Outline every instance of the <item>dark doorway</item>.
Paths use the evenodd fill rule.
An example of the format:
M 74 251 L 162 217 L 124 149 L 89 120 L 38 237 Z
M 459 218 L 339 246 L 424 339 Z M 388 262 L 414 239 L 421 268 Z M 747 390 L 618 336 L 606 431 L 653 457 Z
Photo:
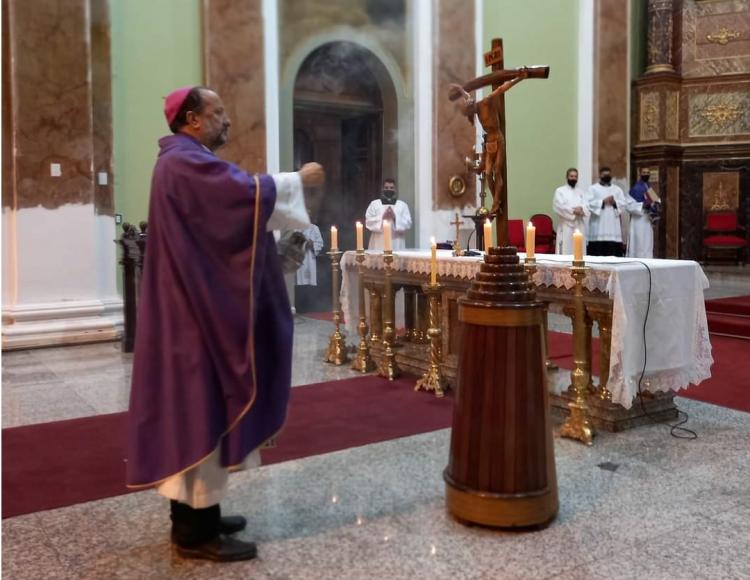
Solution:
M 298 312 L 325 312 L 331 310 L 330 260 L 325 253 L 329 249 L 331 225 L 339 227 L 339 247 L 346 250 L 355 248 L 355 222 L 364 218 L 368 204 L 380 191 L 383 175 L 383 101 L 380 88 L 369 63 L 373 57 L 366 51 L 350 43 L 330 43 L 311 53 L 302 65 L 295 84 L 294 105 L 294 159 L 296 167 L 312 159 L 324 165 L 327 177 L 325 186 L 309 193 L 308 198 L 312 220 L 320 229 L 325 245 L 323 252 L 317 258 L 317 286 L 296 286 L 295 305 Z

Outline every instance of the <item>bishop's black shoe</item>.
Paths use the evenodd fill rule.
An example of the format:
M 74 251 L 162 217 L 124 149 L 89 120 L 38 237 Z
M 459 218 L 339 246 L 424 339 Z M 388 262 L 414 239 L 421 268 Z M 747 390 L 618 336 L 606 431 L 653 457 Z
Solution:
M 220 533 L 228 535 L 236 533 L 245 529 L 247 525 L 247 521 L 245 517 L 238 515 L 233 516 L 221 516 L 219 524 L 219 529 Z
M 225 535 L 219 535 L 218 537 L 208 542 L 195 546 L 187 547 L 176 545 L 176 550 L 179 555 L 185 558 L 200 559 L 205 559 L 217 562 L 227 562 L 251 560 L 257 557 L 257 547 L 255 543 L 242 541 Z

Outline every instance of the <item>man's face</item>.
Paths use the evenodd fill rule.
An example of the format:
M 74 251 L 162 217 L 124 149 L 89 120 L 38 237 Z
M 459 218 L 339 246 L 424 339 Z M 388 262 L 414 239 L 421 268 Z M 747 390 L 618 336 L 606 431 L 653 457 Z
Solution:
M 388 182 L 385 182 L 383 186 L 383 190 L 386 192 L 395 192 L 396 188 L 395 183 L 387 181 Z
M 641 174 L 641 179 L 645 180 L 643 181 L 648 181 L 650 177 L 650 170 L 645 169 L 647 170 L 642 170 L 640 176 Z
M 577 183 L 578 177 L 578 172 L 574 170 L 568 172 L 566 178 L 569 181 L 576 181 Z
M 224 107 L 223 103 L 218 95 L 212 91 L 208 90 L 202 90 L 203 107 L 200 113 L 189 112 L 187 118 L 188 123 L 194 130 L 199 141 L 209 149 L 213 151 L 221 147 L 226 143 L 228 136 L 228 131 L 231 124 Z
M 600 173 L 600 180 L 605 183 L 607 183 L 611 181 L 611 172 L 609 171 L 604 171 Z

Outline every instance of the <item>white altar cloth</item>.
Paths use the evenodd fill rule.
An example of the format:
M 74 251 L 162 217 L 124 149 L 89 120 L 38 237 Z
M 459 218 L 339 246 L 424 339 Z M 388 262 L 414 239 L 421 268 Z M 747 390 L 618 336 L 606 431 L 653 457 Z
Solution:
M 644 364 L 644 325 L 645 321 L 646 366 L 642 389 L 652 391 L 676 391 L 709 378 L 712 358 L 704 301 L 704 291 L 708 286 L 708 280 L 697 262 L 684 260 L 641 259 L 586 256 L 586 265 L 591 268 L 583 284 L 589 290 L 600 290 L 613 300 L 610 367 L 608 386 L 614 402 L 630 409 L 638 390 L 638 383 Z M 343 275 L 341 303 L 350 337 L 355 337 L 358 318 L 358 303 L 355 252 L 345 252 L 341 262 Z M 537 270 L 533 281 L 538 285 L 571 288 L 576 284 L 569 272 L 572 256 L 537 254 Z M 438 279 L 446 277 L 472 279 L 478 270 L 481 257 L 453 257 L 448 250 L 438 250 Z M 394 253 L 393 270 L 422 274 L 426 282 L 430 269 L 430 251 L 403 250 Z M 383 270 L 382 252 L 367 251 L 365 265 L 368 269 Z M 651 289 L 649 301 L 649 277 Z

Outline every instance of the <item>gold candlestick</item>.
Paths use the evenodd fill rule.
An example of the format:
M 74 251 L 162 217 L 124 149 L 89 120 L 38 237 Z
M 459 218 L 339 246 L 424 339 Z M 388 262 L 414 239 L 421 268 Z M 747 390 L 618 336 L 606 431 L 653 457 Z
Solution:
M 545 352 L 545 365 L 548 371 L 551 370 L 555 370 L 559 367 L 549 359 L 548 342 L 548 305 L 546 302 L 543 319 L 543 336 Z M 527 257 L 524 260 L 524 265 L 528 273 L 529 279 L 533 284 L 533 278 L 537 270 L 537 264 L 535 256 L 531 258 Z
M 578 440 L 587 445 L 592 445 L 594 430 L 589 414 L 586 399 L 590 377 L 590 367 L 588 362 L 586 342 L 586 325 L 583 298 L 583 281 L 589 269 L 583 260 L 579 261 L 574 260 L 571 273 L 576 282 L 574 298 L 575 317 L 573 330 L 574 346 L 574 368 L 571 374 L 571 380 L 575 396 L 574 402 L 569 403 L 570 415 L 561 429 L 561 436 Z
M 339 281 L 340 263 L 342 252 L 337 250 L 327 252 L 331 258 L 332 280 L 332 290 L 333 320 L 336 328 L 330 338 L 328 347 L 325 356 L 324 361 L 338 366 L 342 365 L 348 361 L 348 355 L 344 336 L 340 329 L 341 319 L 341 315 L 339 289 Z
M 440 368 L 442 361 L 442 334 L 440 318 L 440 305 L 437 303 L 440 297 L 441 287 L 439 283 L 423 285 L 424 292 L 429 296 L 429 326 L 427 333 L 430 343 L 430 366 L 428 370 L 416 384 L 415 390 L 423 389 L 427 391 L 434 391 L 436 397 L 443 397 L 445 392 L 448 388 L 447 383 L 442 375 Z
M 363 249 L 356 252 L 356 260 L 358 264 L 359 304 L 359 322 L 358 326 L 359 340 L 357 355 L 352 364 L 351 368 L 362 373 L 366 373 L 374 369 L 375 365 L 370 353 L 367 337 L 369 330 L 366 317 L 364 273 L 365 252 Z
M 400 375 L 400 370 L 397 365 L 393 348 L 395 337 L 395 324 L 394 320 L 395 300 L 392 283 L 392 270 L 393 254 L 391 250 L 384 251 L 385 276 L 384 301 L 383 346 L 383 355 L 379 369 L 379 375 L 384 377 L 391 381 Z

